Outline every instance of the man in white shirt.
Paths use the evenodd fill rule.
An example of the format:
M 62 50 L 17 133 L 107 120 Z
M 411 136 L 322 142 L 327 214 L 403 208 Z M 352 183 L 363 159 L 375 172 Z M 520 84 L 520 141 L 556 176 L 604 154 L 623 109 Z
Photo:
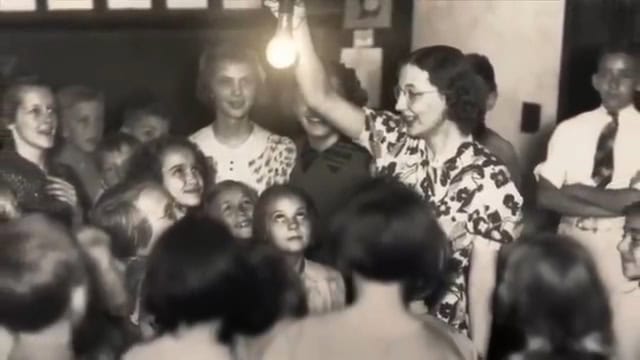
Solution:
M 632 55 L 622 50 L 610 50 L 603 53 L 599 60 L 598 69 L 592 80 L 593 85 L 600 95 L 603 104 L 597 109 L 580 114 L 559 124 L 549 141 L 547 159 L 534 170 L 538 183 L 538 206 L 557 212 L 562 216 L 558 232 L 575 238 L 587 247 L 593 255 L 603 279 L 611 294 L 611 306 L 614 313 L 614 327 L 620 347 L 621 359 L 631 358 L 630 350 L 640 338 L 640 327 L 628 321 L 628 315 L 640 310 L 640 298 L 629 301 L 630 291 L 638 285 L 627 280 L 624 276 L 616 247 L 623 235 L 624 210 L 628 205 L 640 200 L 640 140 L 640 114 L 633 106 L 633 93 L 638 84 L 638 62 Z
M 245 183 L 259 192 L 272 185 L 286 183 L 296 158 L 296 149 L 292 140 L 272 133 L 261 127 L 250 119 L 251 114 L 260 87 L 264 81 L 264 74 L 256 57 L 249 50 L 228 44 L 220 47 L 205 50 L 200 59 L 198 78 L 198 97 L 215 112 L 215 118 L 212 124 L 201 129 L 191 135 L 190 140 L 197 144 L 216 169 L 216 181 L 233 180 Z

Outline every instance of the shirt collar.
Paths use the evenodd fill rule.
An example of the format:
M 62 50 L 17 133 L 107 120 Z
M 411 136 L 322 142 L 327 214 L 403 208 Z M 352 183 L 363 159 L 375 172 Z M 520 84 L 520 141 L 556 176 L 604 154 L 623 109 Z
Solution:
M 340 150 L 342 144 L 349 140 L 341 137 L 331 146 L 323 151 L 319 151 L 311 147 L 308 140 L 305 139 L 301 147 L 300 155 L 300 159 L 303 171 L 305 171 L 320 157 L 331 160 L 332 164 L 342 166 L 351 159 L 351 153 Z
M 633 104 L 631 104 L 626 107 L 622 109 L 618 112 L 618 119 L 620 120 L 629 118 L 633 118 L 637 119 L 640 118 L 640 114 Z M 603 114 L 607 116 L 609 116 L 608 110 L 603 106 L 601 105 L 599 109 L 598 110 Z
M 447 161 L 452 158 L 455 157 L 461 145 L 469 142 L 473 142 L 473 139 L 471 135 L 466 135 L 454 141 L 447 142 L 446 146 L 442 150 L 436 157 L 432 151 L 428 151 L 430 164 L 433 166 L 439 167 L 443 165 Z

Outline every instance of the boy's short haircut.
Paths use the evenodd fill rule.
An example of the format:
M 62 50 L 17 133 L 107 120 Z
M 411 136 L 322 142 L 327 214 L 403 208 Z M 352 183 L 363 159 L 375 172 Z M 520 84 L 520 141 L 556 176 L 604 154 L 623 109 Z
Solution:
M 80 103 L 93 102 L 104 103 L 104 97 L 102 93 L 92 88 L 80 85 L 74 85 L 61 88 L 56 94 L 56 97 L 60 111 L 63 113 Z
M 68 231 L 60 225 L 41 215 L 30 215 L 3 226 L 0 229 L 0 325 L 14 332 L 36 332 L 54 323 L 66 313 L 70 306 L 72 289 L 85 282 L 85 270 L 81 254 Z
M 104 137 L 103 139 L 96 149 L 96 154 L 99 160 L 101 156 L 108 154 L 119 152 L 123 151 L 124 148 L 128 147 L 135 151 L 140 144 L 140 143 L 136 138 L 131 135 L 125 133 L 119 132 L 115 132 L 117 133 L 110 134 Z
M 615 54 L 624 54 L 628 56 L 632 61 L 636 75 L 640 73 L 640 53 L 629 46 L 622 44 L 618 44 L 616 45 L 607 45 L 600 49 L 598 56 L 597 68 L 596 71 L 599 71 L 604 59 L 608 56 Z
M 170 128 L 171 122 L 171 115 L 168 110 L 161 102 L 149 99 L 145 99 L 136 101 L 125 108 L 123 116 L 122 129 L 131 129 L 140 120 L 141 116 L 146 115 L 153 116 L 166 122 Z

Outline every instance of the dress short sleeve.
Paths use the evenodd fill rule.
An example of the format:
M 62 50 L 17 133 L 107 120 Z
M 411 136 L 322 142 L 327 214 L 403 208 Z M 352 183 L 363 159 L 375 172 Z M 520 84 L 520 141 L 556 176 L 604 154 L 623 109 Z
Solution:
M 363 109 L 365 113 L 365 128 L 358 138 L 353 140 L 369 151 L 374 158 L 396 157 L 401 151 L 403 146 L 408 139 L 407 133 L 398 116 L 390 112 L 386 111 L 373 110 L 365 107 Z

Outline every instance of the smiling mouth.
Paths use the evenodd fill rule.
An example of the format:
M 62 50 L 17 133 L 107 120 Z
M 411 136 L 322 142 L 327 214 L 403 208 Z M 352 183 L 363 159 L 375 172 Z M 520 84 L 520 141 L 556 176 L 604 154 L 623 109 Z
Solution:
M 195 187 L 191 188 L 187 188 L 183 190 L 184 193 L 198 195 L 201 193 L 202 189 L 199 187 Z
M 294 242 L 301 242 L 303 239 L 304 238 L 300 235 L 294 235 L 296 236 L 291 236 L 287 238 L 287 241 Z
M 233 100 L 227 102 L 231 108 L 236 109 L 241 109 L 245 107 L 246 101 L 244 100 Z
M 418 118 L 418 116 L 412 113 L 402 113 L 402 117 L 404 121 L 407 125 L 410 125 L 416 122 Z
M 55 129 L 52 127 L 48 128 L 44 128 L 37 130 L 38 133 L 45 136 L 53 136 L 55 133 Z
M 314 117 L 316 116 L 312 117 L 307 117 L 306 120 L 310 123 L 316 124 L 320 124 L 324 123 L 324 120 L 318 117 Z
M 248 228 L 251 226 L 251 222 L 248 220 L 244 220 L 235 224 L 234 227 L 240 229 Z

